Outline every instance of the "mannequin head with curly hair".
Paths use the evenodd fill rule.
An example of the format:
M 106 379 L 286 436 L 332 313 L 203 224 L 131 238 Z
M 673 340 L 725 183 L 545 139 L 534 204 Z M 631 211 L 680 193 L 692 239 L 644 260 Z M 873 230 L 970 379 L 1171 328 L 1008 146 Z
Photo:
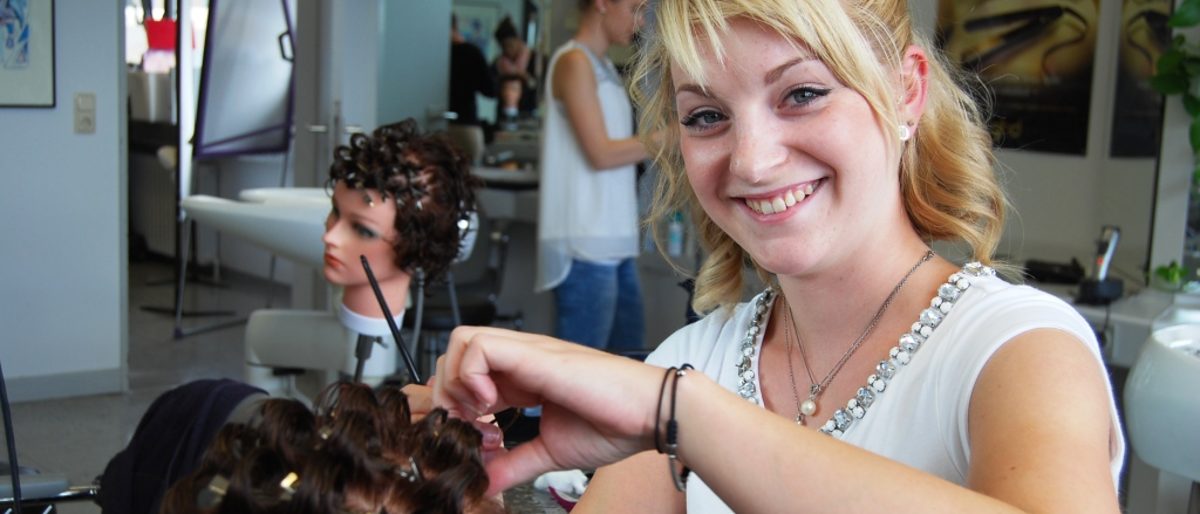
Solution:
M 332 194 L 332 208 L 326 222 L 324 276 L 331 282 L 345 287 L 344 304 L 359 314 L 376 315 L 378 309 L 359 258 L 365 256 L 388 298 L 388 305 L 398 309 L 403 306 L 411 276 L 421 270 L 430 281 L 442 277 L 459 253 L 470 214 L 476 209 L 475 188 L 478 181 L 470 174 L 469 162 L 453 144 L 439 134 L 423 135 L 411 118 L 398 123 L 379 127 L 371 134 L 354 134 L 347 145 L 337 147 L 327 184 Z
M 197 469 L 171 486 L 162 502 L 162 512 L 171 514 L 262 513 L 457 513 L 461 512 L 488 513 L 504 511 L 497 502 L 484 496 L 489 482 L 480 455 L 481 435 L 469 422 L 449 418 L 441 408 L 412 423 L 406 397 L 398 387 L 387 385 L 376 391 L 361 383 L 334 383 L 322 392 L 313 411 L 293 399 L 271 399 L 264 401 L 248 423 L 226 425 L 213 440 Z

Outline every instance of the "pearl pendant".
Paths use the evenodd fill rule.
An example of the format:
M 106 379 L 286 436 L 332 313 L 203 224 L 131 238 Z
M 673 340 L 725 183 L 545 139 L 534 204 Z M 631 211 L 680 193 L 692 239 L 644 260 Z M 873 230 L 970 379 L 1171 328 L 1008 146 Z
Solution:
M 814 414 L 817 410 L 817 405 L 815 401 L 811 398 L 804 401 L 800 406 L 800 412 L 806 416 L 810 416 Z

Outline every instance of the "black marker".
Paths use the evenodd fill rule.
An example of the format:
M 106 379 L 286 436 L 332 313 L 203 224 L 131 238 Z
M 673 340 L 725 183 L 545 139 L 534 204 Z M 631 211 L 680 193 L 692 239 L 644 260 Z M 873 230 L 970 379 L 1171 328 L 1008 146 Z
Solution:
M 409 353 L 402 337 L 399 329 L 396 325 L 391 312 L 387 305 L 379 285 L 372 271 L 365 255 L 360 255 L 360 259 L 369 281 L 396 343 L 408 369 L 410 377 L 414 383 L 420 384 L 422 382 L 412 357 Z

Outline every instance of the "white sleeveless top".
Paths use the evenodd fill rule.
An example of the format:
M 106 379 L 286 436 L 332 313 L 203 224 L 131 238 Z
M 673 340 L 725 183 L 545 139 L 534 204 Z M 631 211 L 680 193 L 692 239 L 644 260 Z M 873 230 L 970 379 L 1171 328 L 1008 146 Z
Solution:
M 1027 331 L 1049 327 L 1071 333 L 1092 352 L 1098 371 L 1108 378 L 1092 328 L 1071 306 L 1049 294 L 1026 286 L 1014 286 L 992 276 L 971 278 L 971 287 L 954 302 L 954 307 L 906 366 L 898 372 L 863 417 L 838 436 L 843 441 L 964 486 L 971 456 L 967 419 L 973 388 L 987 361 L 1007 342 Z M 732 392 L 739 389 L 738 363 L 742 358 L 741 346 L 755 310 L 758 298 L 727 311 L 719 310 L 671 335 L 645 362 L 664 367 L 689 363 Z M 733 512 L 703 481 L 703 477 L 693 474 L 686 491 L 687 513 L 724 513 Z M 1116 438 L 1110 441 L 1110 465 L 1114 484 L 1118 484 L 1126 450 L 1118 415 L 1111 395 L 1109 405 L 1111 429 Z M 753 359 L 755 392 L 751 393 L 760 406 L 763 402 L 758 382 L 758 358 Z M 762 330 L 755 337 L 755 355 L 761 355 Z M 764 323 L 772 312 L 769 308 L 764 316 Z
M 635 168 L 632 164 L 598 172 L 592 169 L 575 137 L 561 101 L 548 94 L 541 142 L 538 241 L 538 262 L 535 291 L 553 289 L 569 274 L 572 258 L 593 262 L 613 262 L 638 255 L 638 221 Z M 611 61 L 595 56 L 585 47 L 572 40 L 560 47 L 551 58 L 547 73 L 546 89 L 552 91 L 551 82 L 557 62 L 564 53 L 576 49 L 583 51 L 591 61 L 607 134 L 612 140 L 633 137 L 633 112 L 624 84 Z

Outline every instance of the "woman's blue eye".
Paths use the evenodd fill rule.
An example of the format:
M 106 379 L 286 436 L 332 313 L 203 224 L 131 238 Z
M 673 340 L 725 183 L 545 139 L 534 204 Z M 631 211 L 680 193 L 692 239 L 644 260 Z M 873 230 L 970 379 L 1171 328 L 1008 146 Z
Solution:
M 828 94 L 830 90 L 808 87 L 801 87 L 788 92 L 788 99 L 794 101 L 795 103 L 803 105 L 815 100 Z
M 724 120 L 725 116 L 715 111 L 708 110 L 688 115 L 681 120 L 681 124 L 686 127 L 693 128 L 704 128 Z

